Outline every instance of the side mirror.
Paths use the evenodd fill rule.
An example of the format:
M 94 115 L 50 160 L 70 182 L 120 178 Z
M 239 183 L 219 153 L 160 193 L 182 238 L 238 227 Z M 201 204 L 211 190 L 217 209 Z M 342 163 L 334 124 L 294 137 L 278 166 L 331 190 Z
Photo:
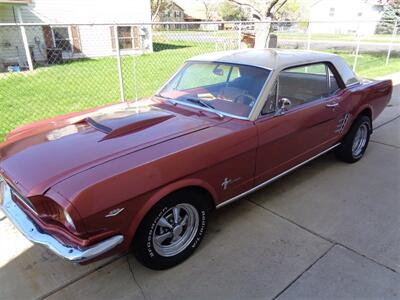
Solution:
M 280 115 L 284 114 L 287 110 L 289 110 L 292 104 L 290 100 L 286 98 L 281 98 L 278 102 L 278 109 L 276 113 L 276 115 Z

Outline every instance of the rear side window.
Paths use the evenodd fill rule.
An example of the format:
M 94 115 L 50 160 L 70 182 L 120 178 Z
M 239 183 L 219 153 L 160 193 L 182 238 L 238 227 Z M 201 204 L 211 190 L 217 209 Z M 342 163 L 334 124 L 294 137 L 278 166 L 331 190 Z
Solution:
M 356 75 L 355 74 L 349 66 L 344 60 L 343 58 L 339 57 L 337 57 L 335 62 L 335 66 L 339 72 L 345 85 L 348 86 L 359 83 L 360 82 Z
M 284 70 L 283 72 L 291 73 L 295 73 L 312 74 L 326 75 L 326 71 L 325 64 L 316 64 L 312 65 L 306 66 L 301 66 L 288 69 Z

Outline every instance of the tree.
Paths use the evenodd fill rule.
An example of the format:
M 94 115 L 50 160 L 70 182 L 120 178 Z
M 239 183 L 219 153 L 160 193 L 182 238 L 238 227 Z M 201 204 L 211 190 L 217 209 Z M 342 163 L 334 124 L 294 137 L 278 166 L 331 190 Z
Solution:
M 243 21 L 248 20 L 248 14 L 241 6 L 235 5 L 226 0 L 219 6 L 219 12 L 221 16 L 224 21 Z
M 205 16 L 206 16 L 206 20 L 211 20 L 213 15 L 213 10 L 215 2 L 216 1 L 210 0 L 198 0 L 203 4 L 204 8 Z
M 400 0 L 390 0 L 392 1 L 387 1 L 386 5 L 384 5 L 384 10 L 381 18 L 376 28 L 376 33 L 379 34 L 391 34 L 393 31 L 393 27 L 395 23 L 396 18 L 397 20 L 398 28 L 398 32 L 400 32 Z
M 278 9 L 276 12 L 275 17 L 277 20 L 292 21 L 296 21 L 300 19 L 303 11 L 302 10 L 302 6 L 298 0 L 288 0 L 285 4 L 284 9 Z
M 278 12 L 284 7 L 288 0 L 255 0 L 251 2 L 243 2 L 240 0 L 227 0 L 231 3 L 240 7 L 250 9 L 255 17 L 261 20 L 266 20 L 268 19 L 275 20 Z
M 151 0 L 151 7 L 152 21 L 156 21 L 156 20 L 158 16 L 161 12 L 164 12 L 171 8 L 173 4 L 173 1 L 171 0 Z

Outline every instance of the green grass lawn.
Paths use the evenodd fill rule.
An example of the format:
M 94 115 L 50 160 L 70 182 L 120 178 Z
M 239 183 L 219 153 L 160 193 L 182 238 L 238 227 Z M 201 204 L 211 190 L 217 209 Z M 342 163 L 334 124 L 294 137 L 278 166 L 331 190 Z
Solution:
M 390 59 L 388 65 L 386 65 L 386 53 L 360 53 L 358 59 L 356 69 L 356 73 L 360 76 L 366 78 L 374 78 L 393 73 L 400 72 L 400 57 L 397 55 L 393 55 Z M 343 57 L 351 67 L 354 62 L 354 56 L 348 53 L 340 51 L 329 51 Z
M 331 41 L 344 41 L 355 42 L 356 38 L 356 34 L 321 34 L 317 33 L 310 36 L 312 41 L 319 41 L 317 40 L 324 41 L 324 40 Z M 373 34 L 375 35 L 364 36 L 360 38 L 360 41 L 365 42 L 387 43 L 391 43 L 392 35 L 388 34 Z M 308 37 L 306 31 L 305 33 L 297 32 L 274 32 L 279 38 L 284 39 L 303 40 L 307 40 Z M 400 43 L 400 37 L 398 34 L 393 41 L 395 43 Z
M 41 67 L 30 73 L 4 74 L 0 78 L 0 141 L 4 139 L 5 134 L 19 125 L 61 114 L 82 109 L 120 101 L 118 74 L 116 60 L 113 56 L 99 59 L 86 59 L 48 67 Z M 122 59 L 123 74 L 126 99 L 133 99 L 153 94 L 179 67 L 186 59 L 198 54 L 215 51 L 215 43 L 202 43 L 180 42 L 166 43 L 161 41 L 154 44 L 154 53 L 134 57 L 125 55 Z M 389 65 L 385 66 L 385 55 L 362 54 L 359 58 L 357 72 L 361 76 L 370 78 L 400 71 L 400 57 L 392 58 Z M 354 60 L 350 54 L 340 53 L 351 65 Z
M 61 114 L 82 109 L 120 101 L 118 74 L 116 60 L 113 56 L 108 58 L 79 60 L 61 65 L 37 68 L 34 72 L 25 74 L 6 74 L 0 78 L 0 141 L 4 139 L 5 134 L 19 125 Z M 125 99 L 131 99 L 151 95 L 173 74 L 186 59 L 199 54 L 214 51 L 214 45 L 205 43 L 195 45 L 183 42 L 175 42 L 173 45 L 169 44 L 155 43 L 154 53 L 137 56 L 123 56 L 122 63 L 125 93 Z
M 195 37 L 204 36 L 212 36 L 216 37 L 236 39 L 238 36 L 238 30 L 227 30 L 211 31 L 189 30 L 172 30 L 168 31 L 164 30 L 165 31 L 155 31 L 153 34 L 156 36 L 172 36 L 176 38 L 180 36 L 184 37 L 191 36 Z M 319 33 L 315 33 L 310 36 L 312 41 L 341 41 L 356 42 L 356 34 L 339 34 Z M 281 32 L 277 31 L 272 33 L 275 34 L 281 39 L 292 40 L 308 40 L 307 32 Z M 390 43 L 392 38 L 392 34 L 374 34 L 370 35 L 361 37 L 360 41 L 365 42 Z M 400 43 L 400 35 L 396 35 L 393 41 L 395 43 Z

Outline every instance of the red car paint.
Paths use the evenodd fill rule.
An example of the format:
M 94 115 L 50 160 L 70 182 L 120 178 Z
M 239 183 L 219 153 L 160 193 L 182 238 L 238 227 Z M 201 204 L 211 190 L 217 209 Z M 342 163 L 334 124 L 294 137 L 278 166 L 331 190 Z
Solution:
M 24 126 L 10 133 L 4 143 L 0 145 L 0 169 L 7 180 L 20 194 L 33 202 L 48 199 L 55 202 L 69 213 L 75 222 L 76 230 L 70 230 L 61 225 L 45 222 L 32 213 L 16 199 L 15 200 L 43 231 L 53 234 L 64 243 L 84 247 L 116 234 L 123 234 L 124 242 L 109 252 L 97 258 L 128 250 L 140 222 L 153 205 L 172 192 L 185 187 L 196 187 L 209 194 L 215 206 L 248 190 L 338 143 L 350 127 L 353 120 L 361 113 L 370 114 L 373 119 L 382 112 L 390 97 L 392 88 L 390 81 L 366 82 L 346 88 L 330 99 L 319 100 L 289 111 L 286 115 L 260 117 L 256 121 L 244 120 L 227 117 L 221 118 L 214 114 L 196 109 L 167 103 L 155 97 L 143 101 L 151 101 L 151 109 L 140 114 L 125 114 L 126 110 L 131 109 L 132 103 L 109 106 L 114 112 L 96 116 L 110 131 L 100 127 L 96 129 L 96 117 L 92 125 L 87 119 L 96 109 L 66 115 Z M 342 133 L 334 133 L 339 120 L 346 113 L 351 115 Z M 326 109 L 326 104 L 334 100 L 339 103 L 339 109 L 333 111 Z M 107 218 L 106 214 L 117 207 L 125 209 L 115 217 Z M 228 189 L 224 189 L 224 181 L 227 176 L 233 180 Z

